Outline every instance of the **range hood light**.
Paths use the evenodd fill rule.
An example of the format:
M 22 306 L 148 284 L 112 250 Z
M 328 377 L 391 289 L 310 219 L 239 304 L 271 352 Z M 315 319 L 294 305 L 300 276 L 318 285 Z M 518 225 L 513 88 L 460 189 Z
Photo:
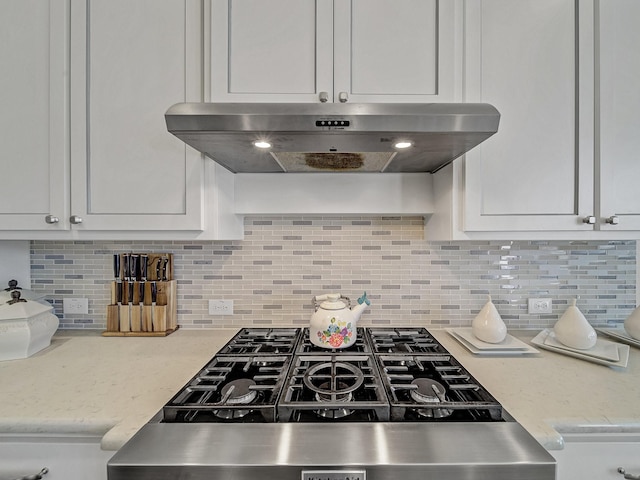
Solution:
M 265 149 L 271 148 L 272 145 L 268 142 L 264 141 L 256 141 L 252 144 L 258 148 Z
M 400 141 L 394 144 L 394 146 L 395 148 L 402 149 L 408 148 L 412 146 L 413 144 L 412 142 L 406 141 Z

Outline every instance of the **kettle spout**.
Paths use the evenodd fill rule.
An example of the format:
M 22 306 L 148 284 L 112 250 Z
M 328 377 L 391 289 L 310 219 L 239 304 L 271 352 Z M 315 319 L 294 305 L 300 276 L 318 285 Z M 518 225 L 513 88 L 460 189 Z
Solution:
M 351 309 L 353 314 L 354 320 L 356 323 L 365 309 L 370 305 L 370 301 L 367 297 L 366 292 L 364 292 L 363 296 L 357 299 L 358 304 Z

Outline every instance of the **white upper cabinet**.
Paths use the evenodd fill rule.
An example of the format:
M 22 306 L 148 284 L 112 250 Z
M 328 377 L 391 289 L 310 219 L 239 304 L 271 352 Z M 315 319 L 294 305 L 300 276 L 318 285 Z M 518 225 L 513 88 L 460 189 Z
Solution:
M 71 214 L 82 221 L 73 228 L 92 230 L 202 230 L 203 160 L 199 154 L 168 133 L 164 121 L 164 112 L 173 103 L 202 100 L 202 57 L 201 2 L 197 0 L 136 0 L 72 0 L 72 24 L 71 159 L 72 177 Z
M 22 0 L 0 2 L 0 63 L 2 70 L 0 77 L 0 165 L 2 180 L 2 200 L 0 204 L 0 230 L 58 230 L 68 228 L 69 201 L 68 98 L 69 85 L 68 26 L 69 4 L 64 0 Z
M 457 2 L 432 0 L 298 0 L 212 0 L 211 23 L 211 69 L 212 101 L 221 102 L 404 102 L 431 102 L 454 101 L 457 82 L 454 77 L 456 56 L 455 46 Z
M 593 226 L 582 221 L 583 217 L 594 216 L 593 161 L 593 59 L 592 8 L 587 1 L 578 3 L 572 0 L 485 0 L 467 3 L 466 70 L 467 100 L 492 103 L 502 113 L 498 134 L 467 154 L 465 164 L 464 231 L 489 231 L 592 230 Z
M 616 0 L 607 2 L 599 2 L 599 63 L 597 73 L 599 81 L 599 120 L 600 134 L 597 153 L 599 164 L 600 207 L 598 218 L 602 229 L 613 230 L 640 230 L 640 134 L 640 90 L 637 83 L 640 78 L 640 31 L 637 26 L 640 15 L 640 3 L 636 0 Z
M 640 16 L 640 4 L 632 0 L 605 2 L 562 0 L 484 0 L 465 3 L 465 100 L 492 103 L 502 114 L 498 133 L 465 155 L 466 159 L 434 175 L 436 211 L 427 225 L 427 236 L 432 239 L 459 238 L 634 238 L 640 228 L 640 197 L 637 193 L 640 175 L 637 153 L 640 149 L 640 98 L 635 79 L 640 76 L 640 35 L 634 21 Z

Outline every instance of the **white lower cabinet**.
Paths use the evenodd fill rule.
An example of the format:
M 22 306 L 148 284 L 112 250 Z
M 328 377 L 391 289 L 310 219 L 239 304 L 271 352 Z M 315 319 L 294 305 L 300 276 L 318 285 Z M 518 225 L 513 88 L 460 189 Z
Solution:
M 36 474 L 46 467 L 49 471 L 43 478 L 47 480 L 107 480 L 106 466 L 107 462 L 115 452 L 100 450 L 100 437 L 72 435 L 36 435 L 0 434 L 0 478 L 14 479 Z
M 600 480 L 623 480 L 623 475 L 618 472 L 618 468 L 623 468 L 627 474 L 640 475 L 640 435 L 614 434 L 563 434 L 565 445 L 564 449 L 550 452 L 557 459 L 557 480 L 583 480 L 587 479 Z

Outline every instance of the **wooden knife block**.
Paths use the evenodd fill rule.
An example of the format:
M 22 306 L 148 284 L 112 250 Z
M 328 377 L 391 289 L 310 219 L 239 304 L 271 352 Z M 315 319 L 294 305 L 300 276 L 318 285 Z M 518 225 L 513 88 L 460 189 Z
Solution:
M 177 320 L 177 280 L 156 281 L 157 299 L 155 306 L 150 303 L 152 282 L 145 282 L 144 304 L 140 303 L 138 297 L 134 295 L 135 303 L 126 303 L 120 304 L 116 303 L 118 282 L 112 282 L 111 291 L 111 304 L 107 306 L 107 330 L 101 334 L 105 336 L 166 336 L 178 329 Z M 134 282 L 134 293 L 139 291 L 139 282 Z M 126 282 L 122 282 L 123 288 L 127 288 Z

